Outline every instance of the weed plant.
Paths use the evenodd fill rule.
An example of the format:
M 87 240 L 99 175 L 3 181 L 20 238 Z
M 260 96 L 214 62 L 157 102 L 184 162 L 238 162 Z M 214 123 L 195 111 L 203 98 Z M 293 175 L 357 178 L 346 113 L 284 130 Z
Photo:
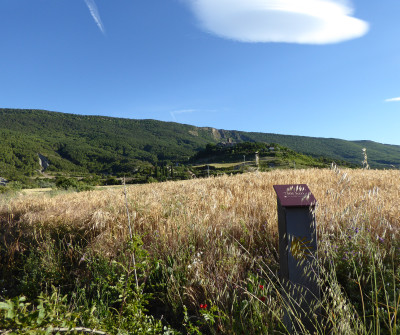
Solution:
M 0 282 L 2 302 L 0 306 L 0 329 L 16 329 L 22 333 L 39 332 L 50 327 L 69 327 L 71 333 L 79 328 L 94 329 L 112 334 L 288 334 L 287 326 L 283 321 L 286 314 L 299 329 L 304 328 L 298 317 L 295 301 L 288 299 L 279 280 L 276 198 L 272 185 L 306 183 L 318 201 L 316 216 L 319 250 L 315 261 L 320 272 L 321 302 L 311 317 L 319 334 L 399 334 L 400 276 L 399 238 L 400 224 L 400 171 L 340 170 L 333 166 L 332 170 L 288 170 L 157 184 L 128 186 L 125 193 L 115 188 L 96 192 L 64 193 L 52 195 L 19 195 L 0 201 Z M 44 317 L 42 321 L 37 321 L 42 302 L 57 318 Z M 9 311 L 12 305 L 22 304 L 12 317 Z M 132 234 L 128 226 L 127 208 L 133 228 Z

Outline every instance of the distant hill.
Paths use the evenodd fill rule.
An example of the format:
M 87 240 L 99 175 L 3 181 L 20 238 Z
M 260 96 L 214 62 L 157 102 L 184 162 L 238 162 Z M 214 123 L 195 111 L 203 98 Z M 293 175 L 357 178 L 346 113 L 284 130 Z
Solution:
M 349 141 L 334 139 L 247 132 L 231 130 L 220 130 L 208 127 L 198 127 L 177 123 L 152 120 L 138 120 L 97 116 L 87 116 L 46 111 L 42 110 L 0 109 L 0 176 L 5 177 L 18 173 L 32 175 L 43 168 L 39 163 L 39 157 L 49 163 L 47 171 L 70 171 L 113 174 L 130 172 L 139 166 L 154 165 L 164 161 L 170 161 L 184 163 L 208 144 L 216 144 L 222 142 L 255 142 L 276 143 L 300 153 L 310 155 L 316 158 L 325 157 L 330 160 L 342 160 L 360 166 L 363 159 L 362 148 L 367 148 L 368 162 L 372 168 L 390 168 L 400 166 L 400 146 L 382 144 L 370 141 Z
M 236 168 L 240 167 L 251 166 L 264 171 L 270 168 L 308 168 L 312 167 L 321 168 L 325 168 L 330 166 L 333 161 L 326 158 L 315 158 L 311 156 L 298 153 L 286 147 L 276 144 L 271 145 L 264 142 L 242 142 L 238 143 L 227 143 L 207 144 L 206 148 L 199 151 L 190 159 L 190 163 L 197 165 L 224 166 L 232 166 Z M 353 164 L 342 161 L 337 161 L 341 166 L 354 167 Z

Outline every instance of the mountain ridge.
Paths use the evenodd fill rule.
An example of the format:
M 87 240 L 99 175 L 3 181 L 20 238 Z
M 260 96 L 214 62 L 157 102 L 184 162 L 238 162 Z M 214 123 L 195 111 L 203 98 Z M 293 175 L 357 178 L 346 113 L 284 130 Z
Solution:
M 0 116 L 0 176 L 7 169 L 10 173 L 18 171 L 28 175 L 39 169 L 38 154 L 44 155 L 50 162 L 49 169 L 55 171 L 85 171 L 93 173 L 102 172 L 110 174 L 129 172 L 139 164 L 148 164 L 153 165 L 166 160 L 185 163 L 197 152 L 210 144 L 229 141 L 238 142 L 253 142 L 276 143 L 303 154 L 310 155 L 316 158 L 323 157 L 333 160 L 341 160 L 360 166 L 364 158 L 362 149 L 367 148 L 368 161 L 371 168 L 391 168 L 400 166 L 400 146 L 380 143 L 368 140 L 348 141 L 340 139 L 253 132 L 219 129 L 211 127 L 198 127 L 191 125 L 147 119 L 118 118 L 105 116 L 72 114 L 33 109 L 9 109 L 1 108 Z

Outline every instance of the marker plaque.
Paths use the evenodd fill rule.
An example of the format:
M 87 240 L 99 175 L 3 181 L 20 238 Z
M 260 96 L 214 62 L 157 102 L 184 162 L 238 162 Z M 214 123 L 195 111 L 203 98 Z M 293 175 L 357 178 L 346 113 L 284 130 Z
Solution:
M 289 331 L 298 333 L 303 326 L 307 330 L 312 334 L 316 331 L 315 324 L 312 320 L 314 314 L 320 314 L 317 306 L 320 299 L 320 293 L 317 280 L 318 276 L 318 271 L 315 265 L 317 254 L 317 244 L 316 225 L 314 211 L 316 200 L 306 184 L 298 184 L 294 185 L 273 185 L 274 189 L 277 195 L 278 221 L 279 239 L 280 269 L 280 278 L 286 290 L 286 298 L 295 312 L 297 312 L 297 320 L 291 319 L 289 315 L 285 314 L 285 323 Z

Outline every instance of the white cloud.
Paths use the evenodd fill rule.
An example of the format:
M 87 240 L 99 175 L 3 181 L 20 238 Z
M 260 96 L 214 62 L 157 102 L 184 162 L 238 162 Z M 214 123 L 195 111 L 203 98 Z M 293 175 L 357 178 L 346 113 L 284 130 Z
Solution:
M 398 98 L 394 98 L 386 99 L 385 102 L 391 102 L 400 101 L 400 97 L 396 97 Z
M 86 4 L 89 9 L 90 13 L 92 16 L 98 27 L 104 35 L 105 31 L 98 9 L 94 0 L 84 0 Z
M 353 9 L 346 0 L 188 0 L 192 9 L 204 30 L 221 37 L 246 42 L 280 42 L 310 44 L 321 44 L 336 43 L 347 40 L 360 37 L 367 33 L 369 28 L 368 22 L 352 17 Z

